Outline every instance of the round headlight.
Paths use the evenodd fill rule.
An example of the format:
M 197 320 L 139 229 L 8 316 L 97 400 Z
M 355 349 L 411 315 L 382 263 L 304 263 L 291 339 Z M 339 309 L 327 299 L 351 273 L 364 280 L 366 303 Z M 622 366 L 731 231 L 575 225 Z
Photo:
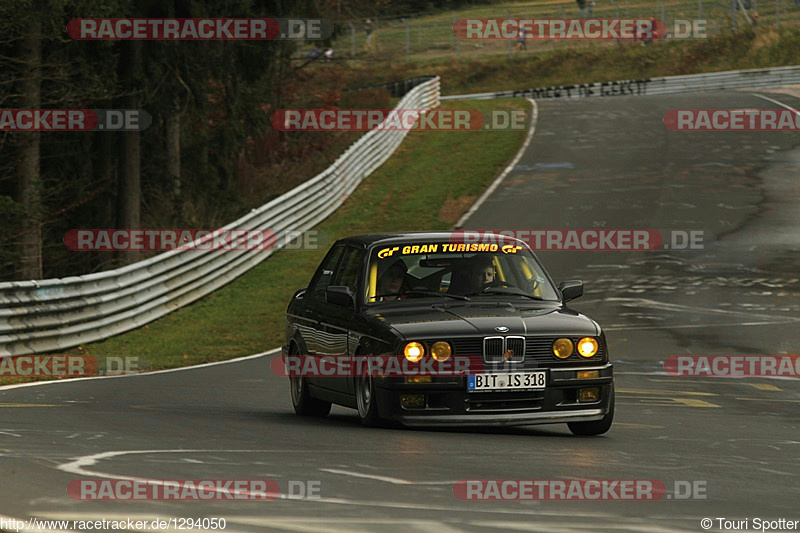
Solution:
M 569 357 L 573 352 L 574 347 L 572 341 L 566 338 L 558 338 L 553 344 L 552 350 L 555 356 L 561 359 L 565 359 Z
M 418 362 L 423 358 L 424 354 L 424 347 L 421 343 L 417 342 L 410 342 L 405 345 L 404 350 L 404 355 L 406 359 L 412 362 Z
M 450 344 L 443 341 L 439 341 L 434 343 L 431 347 L 431 354 L 433 358 L 437 361 L 442 362 L 447 360 L 451 357 L 452 351 Z
M 578 344 L 578 352 L 582 357 L 587 358 L 594 356 L 598 350 L 598 342 L 593 338 L 589 337 L 581 338 Z

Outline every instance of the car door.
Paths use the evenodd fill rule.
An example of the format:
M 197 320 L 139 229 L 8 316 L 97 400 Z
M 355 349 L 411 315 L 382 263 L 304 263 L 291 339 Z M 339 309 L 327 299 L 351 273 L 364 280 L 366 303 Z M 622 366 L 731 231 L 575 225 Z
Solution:
M 339 271 L 332 285 L 337 286 L 343 286 L 348 287 L 357 303 L 359 290 L 363 290 L 360 281 L 364 279 L 363 275 L 366 252 L 362 249 L 349 246 L 342 260 Z M 340 306 L 332 319 L 332 323 L 334 327 L 347 330 L 347 354 L 353 355 L 358 344 L 359 332 L 353 332 L 355 320 L 356 308 L 347 309 Z M 353 393 L 353 379 L 346 379 L 344 384 L 338 384 L 343 392 Z
M 319 304 L 320 314 L 320 323 L 318 339 L 318 355 L 327 355 L 344 356 L 351 353 L 348 341 L 351 324 L 355 315 L 355 308 L 343 306 L 331 303 L 326 301 Z M 347 286 L 355 297 L 364 258 L 364 251 L 352 246 L 347 246 L 333 276 L 330 286 Z M 325 378 L 324 387 L 343 393 L 350 392 L 352 380 L 345 377 Z M 350 367 L 353 365 L 344 365 Z
M 299 330 L 307 349 L 309 355 L 315 356 L 326 351 L 321 345 L 326 343 L 320 340 L 321 330 L 321 314 L 324 310 L 326 303 L 325 291 L 331 283 L 338 264 L 341 259 L 345 249 L 345 245 L 335 245 L 328 253 L 318 268 L 307 289 L 304 296 L 304 306 L 296 319 Z M 308 378 L 311 383 L 318 382 L 317 378 Z

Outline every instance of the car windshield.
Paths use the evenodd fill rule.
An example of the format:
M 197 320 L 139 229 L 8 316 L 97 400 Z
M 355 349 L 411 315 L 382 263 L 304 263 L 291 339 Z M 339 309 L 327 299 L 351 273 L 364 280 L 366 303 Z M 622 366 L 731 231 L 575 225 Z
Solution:
M 553 301 L 558 300 L 557 292 L 530 251 L 520 246 L 491 244 L 483 244 L 435 243 L 403 244 L 376 247 L 371 252 L 366 285 L 366 302 L 375 303 L 422 298 L 436 298 L 452 300 L 480 300 L 501 297 L 505 298 Z

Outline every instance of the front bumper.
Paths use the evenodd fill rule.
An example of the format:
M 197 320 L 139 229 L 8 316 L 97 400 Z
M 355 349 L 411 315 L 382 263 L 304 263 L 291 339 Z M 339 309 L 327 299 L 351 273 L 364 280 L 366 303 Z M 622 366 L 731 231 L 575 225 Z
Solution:
M 435 382 L 422 384 L 408 384 L 401 378 L 375 379 L 376 397 L 381 417 L 399 422 L 409 426 L 504 426 L 596 421 L 602 419 L 609 411 L 613 385 L 613 365 L 609 364 L 564 368 L 547 368 L 546 389 L 521 392 L 509 391 L 467 392 L 466 377 L 450 378 L 434 378 Z M 401 405 L 401 397 L 405 394 L 421 394 L 425 396 L 425 407 L 406 408 Z M 578 402 L 578 389 L 595 388 L 601 389 L 599 400 L 594 402 Z M 577 379 L 576 372 L 597 369 L 599 377 L 591 379 Z

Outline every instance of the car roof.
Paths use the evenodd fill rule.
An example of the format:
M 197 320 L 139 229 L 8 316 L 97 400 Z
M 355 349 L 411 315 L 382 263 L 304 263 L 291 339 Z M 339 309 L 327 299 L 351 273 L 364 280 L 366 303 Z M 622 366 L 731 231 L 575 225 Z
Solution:
M 450 241 L 454 236 L 469 235 L 471 232 L 478 233 L 482 236 L 494 233 L 489 231 L 457 230 L 455 231 L 443 231 L 433 232 L 427 231 L 392 233 L 385 233 L 365 234 L 345 237 L 339 240 L 339 242 L 363 245 L 365 246 L 378 245 L 401 244 L 409 243 Z M 497 235 L 498 239 L 502 239 L 507 242 L 517 241 L 525 245 L 524 241 L 505 235 Z

